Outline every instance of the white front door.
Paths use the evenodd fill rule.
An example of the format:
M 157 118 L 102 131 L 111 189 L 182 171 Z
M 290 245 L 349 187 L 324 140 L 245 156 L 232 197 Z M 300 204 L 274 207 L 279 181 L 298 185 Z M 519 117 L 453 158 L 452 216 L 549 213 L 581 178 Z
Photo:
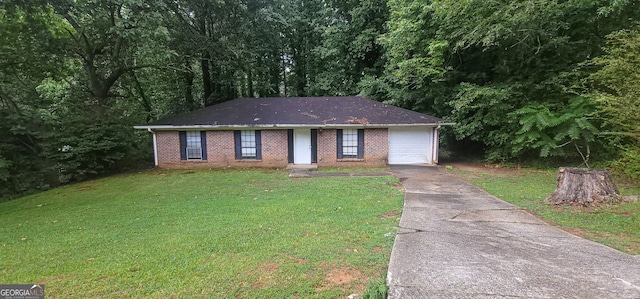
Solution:
M 294 164 L 311 164 L 312 149 L 311 142 L 311 129 L 294 129 Z

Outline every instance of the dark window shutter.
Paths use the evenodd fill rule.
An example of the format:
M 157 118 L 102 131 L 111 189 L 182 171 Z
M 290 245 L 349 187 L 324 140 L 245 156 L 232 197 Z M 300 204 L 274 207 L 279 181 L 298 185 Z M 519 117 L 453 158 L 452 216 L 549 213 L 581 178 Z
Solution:
M 186 131 L 179 131 L 179 142 L 180 150 L 181 160 L 185 160 L 187 159 L 186 154 L 186 148 L 187 144 L 186 135 Z
M 256 151 L 256 159 L 261 160 L 262 158 L 262 153 L 261 132 L 260 130 L 256 130 L 255 133 Z
M 288 163 L 294 163 L 294 146 L 293 141 L 294 143 L 293 137 L 294 131 L 293 129 L 289 129 L 287 130 L 288 146 Z
M 311 162 L 313 163 L 317 163 L 318 158 L 317 157 L 317 138 L 318 130 L 316 129 L 312 129 L 311 132 Z
M 242 150 L 241 145 L 242 147 L 241 140 L 241 131 L 234 131 L 235 150 L 235 158 L 238 159 L 242 159 Z
M 360 159 L 364 159 L 364 129 L 358 129 L 358 133 L 357 131 L 358 137 L 358 141 L 357 158 Z
M 202 158 L 202 160 L 207 160 L 207 150 L 206 135 L 206 131 L 202 131 L 200 132 L 201 138 Z
M 336 138 L 337 150 L 337 159 L 342 159 L 343 157 L 343 130 L 341 129 L 337 129 L 336 132 L 337 140 Z

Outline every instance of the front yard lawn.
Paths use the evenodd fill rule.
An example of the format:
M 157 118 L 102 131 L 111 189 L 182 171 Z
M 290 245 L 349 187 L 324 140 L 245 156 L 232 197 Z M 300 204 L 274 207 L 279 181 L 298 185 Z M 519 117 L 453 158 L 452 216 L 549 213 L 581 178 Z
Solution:
M 336 298 L 362 292 L 370 279 L 378 279 L 385 274 L 393 242 L 392 232 L 399 223 L 403 194 L 392 186 L 398 181 L 392 177 L 345 177 L 290 179 L 285 171 L 267 170 L 166 170 L 127 175 L 122 175 L 68 186 L 0 204 L 0 283 L 45 283 L 47 298 L 110 298 L 133 297 L 178 298 L 188 297 L 243 298 Z
M 640 201 L 629 202 L 616 205 L 606 205 L 595 208 L 589 208 L 566 206 L 555 206 L 541 202 L 555 190 L 557 174 L 557 169 L 542 170 L 527 168 L 510 168 L 484 167 L 464 165 L 454 165 L 449 171 L 460 176 L 497 197 L 529 211 L 546 221 L 572 233 L 634 255 L 640 255 Z M 640 191 L 637 187 L 618 183 L 622 195 L 637 195 Z

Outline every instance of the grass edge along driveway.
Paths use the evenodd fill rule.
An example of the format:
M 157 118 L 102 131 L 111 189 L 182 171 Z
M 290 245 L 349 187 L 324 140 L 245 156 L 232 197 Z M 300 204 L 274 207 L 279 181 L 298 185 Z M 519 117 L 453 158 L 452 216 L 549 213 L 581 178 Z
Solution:
M 483 189 L 494 196 L 528 211 L 549 223 L 571 233 L 608 246 L 632 255 L 640 255 L 640 201 L 627 202 L 615 205 L 605 205 L 593 208 L 576 207 L 565 205 L 557 206 L 541 202 L 556 189 L 557 169 L 509 168 L 499 167 L 495 165 L 487 167 L 480 164 L 454 164 L 446 170 L 456 175 Z M 636 195 L 640 194 L 639 186 L 616 182 L 621 191 L 622 195 Z
M 162 170 L 111 177 L 67 186 L 0 204 L 0 283 L 45 283 L 48 298 L 178 297 L 301 298 L 336 298 L 362 292 L 370 279 L 380 278 L 385 274 L 394 238 L 389 234 L 397 227 L 402 207 L 403 193 L 393 186 L 398 183 L 395 177 L 347 177 L 291 179 L 284 170 Z

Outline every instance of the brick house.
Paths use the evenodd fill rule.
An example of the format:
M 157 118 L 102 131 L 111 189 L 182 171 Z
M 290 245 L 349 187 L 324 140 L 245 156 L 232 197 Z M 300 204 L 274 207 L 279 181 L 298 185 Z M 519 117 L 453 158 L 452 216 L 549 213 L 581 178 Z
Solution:
M 452 125 L 441 119 L 361 97 L 300 97 L 296 98 L 250 98 L 238 99 L 207 107 L 188 113 L 152 122 L 134 128 L 147 130 L 152 133 L 156 166 L 166 168 L 229 167 L 286 167 L 291 164 L 314 164 L 318 166 L 340 167 L 357 166 L 381 166 L 389 164 L 437 164 L 439 132 L 440 125 Z

